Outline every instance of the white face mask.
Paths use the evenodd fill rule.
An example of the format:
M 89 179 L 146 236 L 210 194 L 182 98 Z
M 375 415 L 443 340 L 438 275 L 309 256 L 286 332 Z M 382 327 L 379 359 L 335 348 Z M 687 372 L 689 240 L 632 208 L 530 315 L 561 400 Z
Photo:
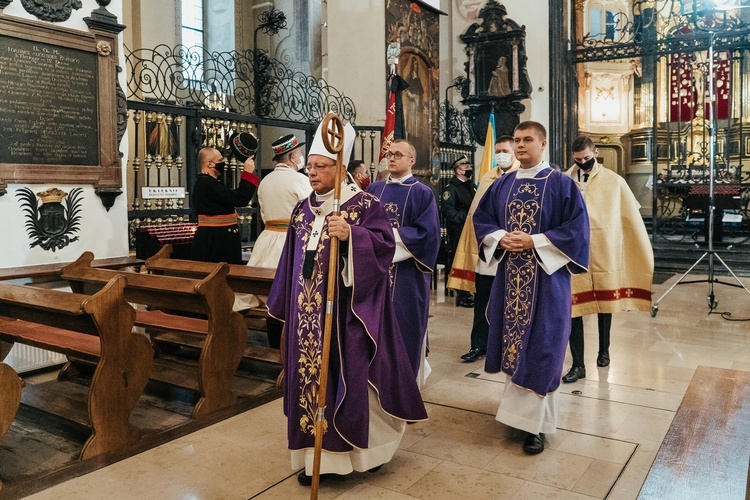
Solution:
M 303 171 L 305 166 L 305 160 L 304 155 L 300 155 L 298 159 L 295 163 L 298 171 Z
M 498 166 L 504 168 L 510 167 L 512 163 L 512 156 L 508 153 L 495 153 L 495 161 Z

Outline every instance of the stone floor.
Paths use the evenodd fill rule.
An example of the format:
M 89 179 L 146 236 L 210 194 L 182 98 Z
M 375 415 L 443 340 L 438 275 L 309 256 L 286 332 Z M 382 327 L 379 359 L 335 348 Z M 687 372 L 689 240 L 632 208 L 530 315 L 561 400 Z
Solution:
M 750 295 L 740 288 L 716 285 L 717 311 L 731 313 L 727 320 L 719 314 L 709 314 L 706 298 L 708 283 L 677 286 L 661 303 L 655 319 L 647 313 L 622 313 L 614 316 L 610 368 L 596 368 L 596 316 L 585 319 L 588 377 L 576 383 L 561 385 L 559 430 L 547 440 L 547 448 L 541 455 L 529 456 L 521 452 L 522 434 L 495 421 L 494 417 L 502 389 L 502 377 L 484 372 L 482 363 L 464 364 L 458 357 L 467 350 L 472 310 L 455 307 L 453 298 L 445 297 L 442 290 L 434 293 L 429 327 L 431 351 L 429 360 L 433 369 L 423 393 L 430 417 L 428 421 L 409 426 L 397 455 L 377 473 L 357 473 L 321 484 L 320 498 L 393 499 L 443 499 L 636 498 L 697 365 L 702 365 L 750 371 L 750 323 L 733 320 L 750 317 Z M 35 499 L 243 499 L 308 498 L 309 490 L 296 482 L 297 471 L 290 468 L 280 399 L 99 470 L 58 485 L 31 497 Z M 657 298 L 677 279 L 676 275 L 653 289 Z

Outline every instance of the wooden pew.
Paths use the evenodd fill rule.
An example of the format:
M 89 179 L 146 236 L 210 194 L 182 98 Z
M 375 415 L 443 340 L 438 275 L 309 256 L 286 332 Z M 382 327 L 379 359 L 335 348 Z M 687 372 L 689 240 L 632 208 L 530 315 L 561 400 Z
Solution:
M 205 277 L 216 265 L 211 263 L 176 259 L 170 259 L 172 249 L 170 245 L 164 245 L 160 251 L 152 257 L 146 260 L 146 268 L 150 273 L 195 278 Z M 234 292 L 261 295 L 269 295 L 276 269 L 252 267 L 242 265 L 230 264 L 228 268 L 227 282 Z M 247 359 L 281 365 L 281 355 L 279 350 L 257 345 L 246 345 L 242 356 Z M 268 318 L 267 308 L 263 306 L 251 309 L 246 315 L 256 318 Z M 164 338 L 164 340 L 180 343 L 180 339 L 174 337 L 170 338 Z
M 170 258 L 172 250 L 171 245 L 164 245 L 159 252 L 145 261 L 147 270 L 156 274 L 163 274 L 193 278 L 200 278 L 206 276 L 216 265 L 212 263 Z M 252 267 L 235 264 L 228 264 L 229 270 L 227 277 L 227 282 L 234 292 L 261 295 L 269 295 L 275 275 L 275 269 Z
M 743 498 L 746 492 L 750 454 L 750 372 L 698 366 L 640 492 L 639 498 L 648 499 L 721 498 Z
M 91 434 L 81 450 L 80 459 L 85 459 L 130 445 L 140 438 L 140 432 L 129 423 L 129 417 L 147 383 L 153 355 L 152 347 L 145 336 L 132 332 L 136 311 L 122 298 L 127 279 L 117 275 L 104 285 L 98 293 L 92 296 L 4 283 L 0 283 L 0 314 L 16 320 L 0 322 L 0 340 L 10 344 L 17 342 L 68 355 L 84 358 L 96 364 L 85 406 L 62 400 L 42 385 L 29 385 L 23 390 L 22 399 L 24 403 L 57 414 L 64 410 L 66 417 L 91 428 Z
M 0 361 L 0 443 L 3 437 L 10 427 L 14 419 L 20 403 L 22 386 L 22 381 L 13 369 Z M 3 487 L 2 481 L 0 481 L 0 492 Z
M 0 281 L 13 280 L 28 278 L 37 281 L 46 281 L 59 279 L 60 270 L 70 263 L 65 263 L 60 263 L 4 268 L 0 269 Z M 118 257 L 114 258 L 97 259 L 92 262 L 92 267 L 110 269 L 120 269 L 128 267 L 134 267 L 137 272 L 144 263 L 144 260 L 133 257 Z
M 174 371 L 157 364 L 151 374 L 151 378 L 198 391 L 200 398 L 192 413 L 193 418 L 198 418 L 236 404 L 237 398 L 231 387 L 231 380 L 241 360 L 246 333 L 244 321 L 240 314 L 232 311 L 234 294 L 226 282 L 228 264 L 212 264 L 212 271 L 200 279 L 195 279 L 124 272 L 90 268 L 93 253 L 85 252 L 79 259 L 62 270 L 61 277 L 69 282 L 74 291 L 81 293 L 92 287 L 96 290 L 114 276 L 127 276 L 127 285 L 124 290 L 124 298 L 130 302 L 150 306 L 151 310 L 136 310 L 135 325 L 147 328 L 149 332 L 162 332 L 166 335 L 174 335 L 178 332 L 193 339 L 193 345 L 201 349 L 196 376 L 185 377 L 183 373 Z M 207 319 L 180 316 L 165 311 L 205 315 Z M 151 338 L 158 338 L 160 334 L 154 334 Z

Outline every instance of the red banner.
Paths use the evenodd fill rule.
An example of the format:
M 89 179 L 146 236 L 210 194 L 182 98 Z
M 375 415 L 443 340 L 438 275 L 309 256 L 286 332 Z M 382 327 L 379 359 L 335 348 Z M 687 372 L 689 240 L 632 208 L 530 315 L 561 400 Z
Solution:
M 387 169 L 387 163 L 385 159 L 385 154 L 387 153 L 392 142 L 397 139 L 405 139 L 405 133 L 404 118 L 400 92 L 409 87 L 405 80 L 395 74 L 391 76 L 389 97 L 386 112 L 386 119 L 383 132 L 381 138 L 381 145 L 379 158 L 380 170 L 383 171 Z

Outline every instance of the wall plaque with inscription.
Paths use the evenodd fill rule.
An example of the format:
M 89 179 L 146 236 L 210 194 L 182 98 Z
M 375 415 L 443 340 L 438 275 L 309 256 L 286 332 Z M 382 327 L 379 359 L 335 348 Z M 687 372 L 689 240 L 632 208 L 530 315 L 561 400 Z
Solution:
M 116 86 L 117 64 L 117 34 L 96 27 L 85 32 L 0 14 L 0 195 L 5 194 L 8 183 L 41 183 L 92 184 L 107 208 L 111 207 L 115 196 L 121 193 L 122 181 L 121 162 L 118 150 Z
M 96 54 L 0 35 L 0 109 L 7 112 L 0 112 L 0 163 L 93 165 L 99 165 L 97 107 Z

